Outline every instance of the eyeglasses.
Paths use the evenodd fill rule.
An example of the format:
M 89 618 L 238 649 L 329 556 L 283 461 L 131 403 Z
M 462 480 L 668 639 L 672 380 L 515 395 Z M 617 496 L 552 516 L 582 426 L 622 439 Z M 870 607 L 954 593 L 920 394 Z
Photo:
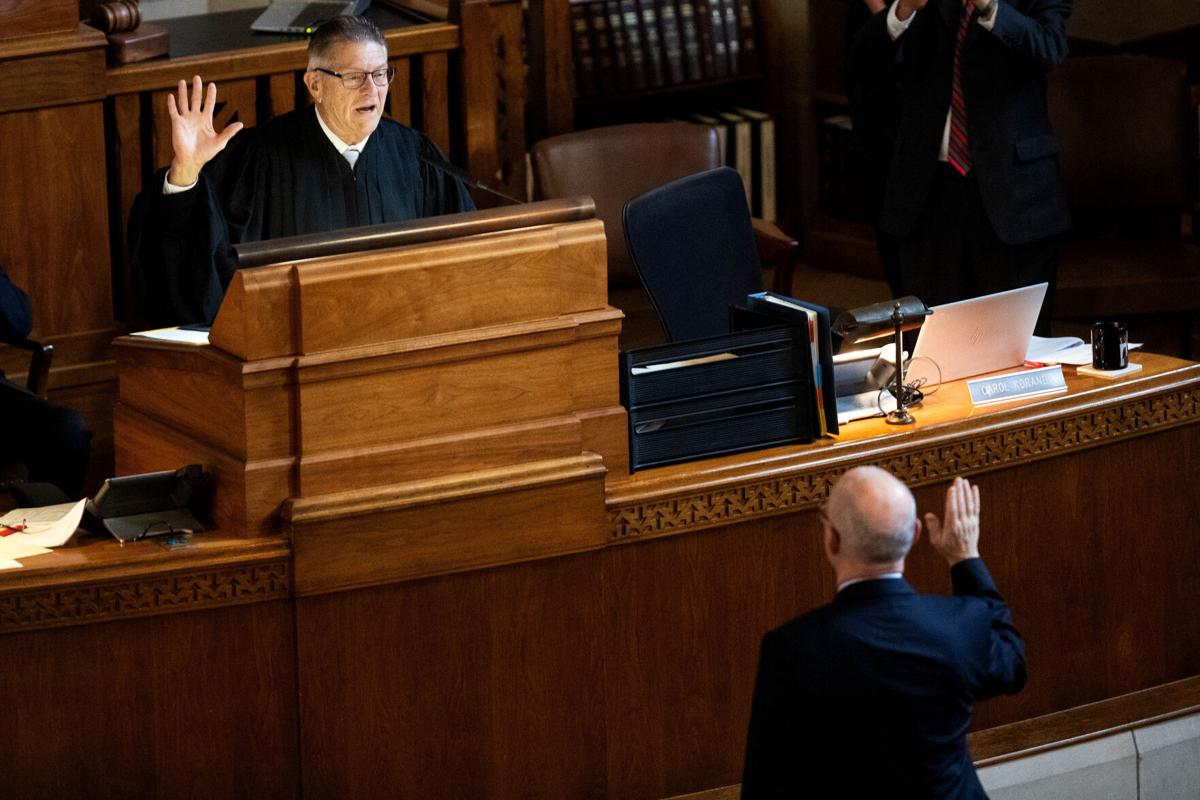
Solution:
M 395 74 L 395 67 L 390 65 L 371 72 L 359 71 L 353 71 L 341 73 L 326 68 L 316 67 L 312 70 L 338 78 L 345 89 L 353 91 L 362 87 L 369 76 L 374 85 L 381 87 L 389 85 Z

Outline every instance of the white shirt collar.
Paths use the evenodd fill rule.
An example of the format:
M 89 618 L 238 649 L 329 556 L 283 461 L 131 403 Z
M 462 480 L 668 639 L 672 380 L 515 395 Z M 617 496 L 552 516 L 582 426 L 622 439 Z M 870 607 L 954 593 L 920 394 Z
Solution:
M 870 577 L 851 579 L 838 584 L 836 592 L 839 592 L 848 587 L 855 584 L 871 580 L 888 579 L 898 579 L 902 578 L 902 572 L 892 572 Z
M 346 144 L 340 138 L 336 136 L 323 120 L 318 106 L 315 110 L 316 117 L 322 130 L 331 143 L 336 149 L 339 155 L 344 154 L 346 150 L 351 149 L 358 150 L 360 154 L 364 149 L 365 145 L 369 138 L 370 134 L 359 142 L 355 144 Z

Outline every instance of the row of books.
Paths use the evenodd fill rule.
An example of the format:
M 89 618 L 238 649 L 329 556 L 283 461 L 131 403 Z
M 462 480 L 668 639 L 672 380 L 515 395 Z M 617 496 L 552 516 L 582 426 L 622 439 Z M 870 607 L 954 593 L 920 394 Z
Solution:
M 717 129 L 726 164 L 739 172 L 746 189 L 747 201 L 753 216 L 772 221 L 777 218 L 775 120 L 766 112 L 743 108 L 731 108 L 715 111 L 689 114 L 685 119 L 690 122 L 711 125 Z
M 752 0 L 570 0 L 577 93 L 580 97 L 606 96 L 754 73 L 759 69 Z

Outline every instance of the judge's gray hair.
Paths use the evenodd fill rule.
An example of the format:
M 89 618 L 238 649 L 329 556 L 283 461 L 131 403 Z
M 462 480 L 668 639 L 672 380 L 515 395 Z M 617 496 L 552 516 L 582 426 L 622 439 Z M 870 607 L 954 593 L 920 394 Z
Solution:
M 324 65 L 330 51 L 336 44 L 347 43 L 377 44 L 387 51 L 387 45 L 383 34 L 375 24 L 364 17 L 347 15 L 338 15 L 321 24 L 311 38 L 308 47 L 308 69 Z
M 843 475 L 831 492 L 826 514 L 840 535 L 847 554 L 860 563 L 885 564 L 903 559 L 913 544 L 916 514 L 915 499 L 906 486 L 892 475 L 877 467 L 867 466 L 853 469 Z

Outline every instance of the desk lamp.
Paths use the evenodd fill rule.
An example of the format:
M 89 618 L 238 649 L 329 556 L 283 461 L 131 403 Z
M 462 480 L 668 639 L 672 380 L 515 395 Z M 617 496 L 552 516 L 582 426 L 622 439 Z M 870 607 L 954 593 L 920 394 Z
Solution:
M 924 318 L 933 312 L 918 298 L 911 296 L 905 297 L 848 310 L 839 315 L 833 326 L 833 331 L 851 344 L 894 335 L 896 351 L 895 385 L 893 390 L 898 406 L 886 415 L 886 423 L 896 425 L 912 424 L 916 420 L 908 411 L 905 400 L 902 332 L 919 328 Z

